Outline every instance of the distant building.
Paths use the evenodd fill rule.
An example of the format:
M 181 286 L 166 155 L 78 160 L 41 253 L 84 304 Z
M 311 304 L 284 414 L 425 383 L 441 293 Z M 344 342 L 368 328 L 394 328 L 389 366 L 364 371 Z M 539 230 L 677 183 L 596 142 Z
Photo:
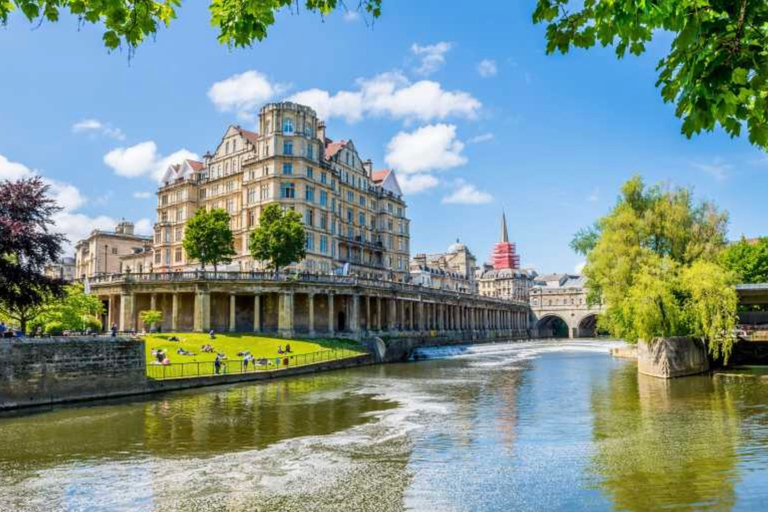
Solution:
M 501 240 L 495 244 L 492 255 L 492 264 L 483 266 L 477 273 L 478 290 L 481 295 L 509 300 L 517 300 L 527 302 L 529 298 L 529 292 L 533 284 L 533 280 L 536 276 L 536 272 L 531 269 L 520 269 L 520 257 L 516 251 L 516 244 L 509 242 L 508 232 L 505 214 L 503 212 L 501 222 Z
M 151 249 L 152 237 L 134 234 L 134 225 L 128 221 L 123 221 L 118 224 L 113 232 L 99 230 L 95 230 L 85 239 L 78 242 L 75 248 L 76 252 L 75 263 L 75 278 L 82 279 L 100 274 L 119 273 L 123 271 L 123 264 L 121 257 L 131 255 L 146 249 Z
M 62 279 L 67 282 L 70 282 L 76 279 L 76 260 L 72 257 L 63 257 L 58 262 L 50 264 L 45 268 L 45 274 L 49 277 Z
M 586 278 L 580 275 L 561 273 L 543 275 L 536 278 L 536 282 L 530 293 L 530 303 L 532 311 L 537 320 L 536 327 L 539 335 L 543 337 L 591 337 L 596 335 L 597 315 L 602 311 L 602 307 L 598 305 L 590 306 L 587 302 Z
M 412 258 L 410 265 L 410 275 L 412 283 L 439 289 L 477 293 L 477 283 L 475 279 L 476 259 L 469 249 L 457 239 L 456 243 L 451 245 L 446 253 L 428 254 L 418 254 Z

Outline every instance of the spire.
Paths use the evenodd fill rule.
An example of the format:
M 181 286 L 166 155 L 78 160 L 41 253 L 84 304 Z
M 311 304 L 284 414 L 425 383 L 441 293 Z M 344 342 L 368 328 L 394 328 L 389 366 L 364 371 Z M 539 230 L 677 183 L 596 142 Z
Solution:
M 508 235 L 506 219 L 505 214 L 503 209 L 502 214 L 502 237 L 501 242 L 509 242 Z

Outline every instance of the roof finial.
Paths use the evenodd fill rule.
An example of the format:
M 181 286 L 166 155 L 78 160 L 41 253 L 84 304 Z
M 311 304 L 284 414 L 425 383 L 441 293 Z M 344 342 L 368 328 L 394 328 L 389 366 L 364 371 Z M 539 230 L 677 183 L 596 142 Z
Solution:
M 504 210 L 502 210 L 502 238 L 501 242 L 505 243 L 509 242 L 507 227 L 506 219 Z

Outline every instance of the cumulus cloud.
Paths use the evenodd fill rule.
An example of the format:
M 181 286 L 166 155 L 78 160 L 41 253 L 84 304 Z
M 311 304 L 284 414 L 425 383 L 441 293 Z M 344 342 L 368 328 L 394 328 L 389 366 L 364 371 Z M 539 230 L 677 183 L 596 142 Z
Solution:
M 104 157 L 104 163 L 115 171 L 117 175 L 128 177 L 138 177 L 147 176 L 159 182 L 169 165 L 179 163 L 186 159 L 199 160 L 198 155 L 186 149 L 179 150 L 167 156 L 160 155 L 156 143 L 152 141 L 147 141 L 128 147 L 119 147 L 108 152 Z
M 463 165 L 468 161 L 462 154 L 464 144 L 456 138 L 456 126 L 447 124 L 426 125 L 411 132 L 400 132 L 388 143 L 385 161 L 401 173 L 410 174 L 422 173 L 430 171 L 443 170 Z
M 448 42 L 439 42 L 435 44 L 422 46 L 418 44 L 414 43 L 411 48 L 411 53 L 419 59 L 420 63 L 418 67 L 414 70 L 417 74 L 427 76 L 439 70 L 445 63 L 445 56 L 453 45 Z
M 4 156 L 0 154 L 0 180 L 18 180 L 18 179 L 30 177 L 34 174 L 32 170 L 20 163 L 16 162 L 12 162 Z
M 79 121 L 72 126 L 73 133 L 83 133 L 93 135 L 100 135 L 119 140 L 124 140 L 126 135 L 118 128 L 113 126 L 109 123 L 105 123 L 96 119 L 90 118 Z
M 439 184 L 439 180 L 435 176 L 428 174 L 415 174 L 413 175 L 401 174 L 398 178 L 399 185 L 404 194 L 416 194 L 430 189 L 435 187 Z
M 484 78 L 492 77 L 496 75 L 498 71 L 497 66 L 495 61 L 490 59 L 484 59 L 479 62 L 477 66 L 477 70 L 480 76 Z
M 491 194 L 478 190 L 475 185 L 468 183 L 463 180 L 457 180 L 455 190 L 449 195 L 442 199 L 442 203 L 447 204 L 458 204 L 471 205 L 486 204 L 493 201 L 493 197 Z
M 580 275 L 586 265 L 586 261 L 580 261 L 574 268 L 574 273 L 578 275 Z
M 589 196 L 588 195 L 587 201 L 592 202 L 598 202 L 599 200 L 599 188 L 594 188 L 596 189 L 593 189 Z
M 319 89 L 311 89 L 298 92 L 286 99 L 311 106 L 322 119 L 342 118 L 349 122 L 356 122 L 367 116 L 377 116 L 408 121 L 416 120 L 425 122 L 455 117 L 474 119 L 483 104 L 469 93 L 461 91 L 445 91 L 440 83 L 429 80 L 422 80 L 412 83 L 399 71 L 380 74 L 372 78 L 363 78 L 356 80 L 356 90 L 343 90 L 332 93 Z
M 358 11 L 349 9 L 344 12 L 343 17 L 344 21 L 349 22 L 354 22 L 360 19 L 360 15 Z
M 243 73 L 234 75 L 224 80 L 214 83 L 208 91 L 208 97 L 221 112 L 235 112 L 241 120 L 253 123 L 254 117 L 254 111 L 262 104 L 283 93 L 289 87 L 285 84 L 271 82 L 267 76 L 255 70 L 250 70 Z
M 133 192 L 133 197 L 136 199 L 146 199 L 151 198 L 154 194 L 154 193 L 146 191 L 141 191 L 137 192 Z
M 494 135 L 493 133 L 485 133 L 473 137 L 468 140 L 467 143 L 470 144 L 475 144 L 489 141 L 493 140 L 495 136 Z
M 142 218 L 135 222 L 134 227 L 134 232 L 139 235 L 150 235 L 154 233 L 153 222 L 148 218 Z

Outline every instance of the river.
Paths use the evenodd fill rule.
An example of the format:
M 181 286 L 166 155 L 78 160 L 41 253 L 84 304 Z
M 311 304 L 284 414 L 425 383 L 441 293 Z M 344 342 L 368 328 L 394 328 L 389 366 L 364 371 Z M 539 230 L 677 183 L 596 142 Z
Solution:
M 133 511 L 373 511 L 650 510 L 668 508 L 683 510 L 759 510 L 768 502 L 768 380 L 758 373 L 694 377 L 670 381 L 638 377 L 635 362 L 609 357 L 611 343 L 594 341 L 553 341 L 485 345 L 424 350 L 418 362 L 359 368 L 269 382 L 216 387 L 98 405 L 61 407 L 48 411 L 0 418 L 0 510 Z

